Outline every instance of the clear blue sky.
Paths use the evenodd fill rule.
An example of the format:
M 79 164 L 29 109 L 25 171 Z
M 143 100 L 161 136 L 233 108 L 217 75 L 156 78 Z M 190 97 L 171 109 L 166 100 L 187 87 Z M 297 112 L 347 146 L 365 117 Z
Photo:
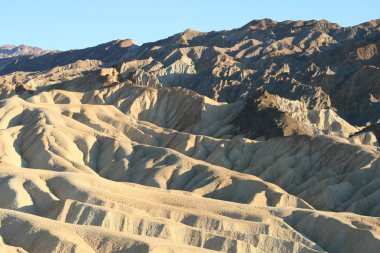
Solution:
M 63 50 L 88 47 L 116 39 L 132 38 L 138 44 L 158 40 L 190 28 L 202 31 L 207 31 L 237 28 L 254 19 L 269 18 L 279 21 L 290 20 L 326 19 L 344 26 L 350 26 L 374 19 L 380 18 L 380 0 L 317 0 L 313 1 L 301 0 L 196 0 L 189 1 L 169 0 L 74 0 L 0 0 L 0 44 L 25 44 L 50 49 L 58 49 Z

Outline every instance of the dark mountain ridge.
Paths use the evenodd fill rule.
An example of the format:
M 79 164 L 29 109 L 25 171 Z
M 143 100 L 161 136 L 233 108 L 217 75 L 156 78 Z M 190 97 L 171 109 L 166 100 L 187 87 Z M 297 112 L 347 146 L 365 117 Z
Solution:
M 350 27 L 343 27 L 325 20 L 295 21 L 278 22 L 268 19 L 254 20 L 237 29 L 208 32 L 200 32 L 190 29 L 159 41 L 147 43 L 140 46 L 133 44 L 132 40 L 116 40 L 90 48 L 60 52 L 52 52 L 38 56 L 17 56 L 0 60 L 0 74 L 4 75 L 16 71 L 41 71 L 87 59 L 103 61 L 104 66 L 133 67 L 156 77 L 164 87 L 183 87 L 221 102 L 231 102 L 248 99 L 263 91 L 289 99 L 305 101 L 310 109 L 317 108 L 334 108 L 338 113 L 352 124 L 361 125 L 376 121 L 380 116 L 380 103 L 374 102 L 380 95 L 380 58 L 377 53 L 380 46 L 380 20 L 375 20 Z

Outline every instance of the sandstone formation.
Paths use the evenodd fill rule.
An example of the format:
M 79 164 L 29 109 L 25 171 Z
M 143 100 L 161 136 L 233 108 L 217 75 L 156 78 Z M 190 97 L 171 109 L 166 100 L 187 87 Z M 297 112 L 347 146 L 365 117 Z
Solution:
M 0 217 L 0 252 L 276 252 L 280 253 L 323 252 L 378 252 L 380 248 L 380 139 L 379 32 L 379 20 L 347 28 L 324 21 L 288 21 L 256 20 L 238 29 L 205 33 L 189 29 L 166 39 L 137 46 L 130 40 L 114 41 L 91 48 L 61 52 L 47 52 L 42 55 L 13 55 L 0 59 Z M 0 50 L 13 50 L 12 45 Z

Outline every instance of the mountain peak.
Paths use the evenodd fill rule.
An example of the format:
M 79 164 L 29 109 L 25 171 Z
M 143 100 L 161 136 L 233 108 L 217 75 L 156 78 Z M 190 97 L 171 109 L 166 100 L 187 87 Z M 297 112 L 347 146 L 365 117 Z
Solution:
M 276 26 L 297 26 L 295 27 L 307 26 L 312 27 L 317 30 L 323 30 L 325 31 L 331 29 L 337 29 L 341 28 L 341 26 L 335 23 L 329 22 L 330 21 L 324 19 L 320 20 L 296 21 L 291 20 L 287 20 L 279 22 L 276 21 L 271 19 L 256 19 L 248 23 L 244 26 L 242 27 L 247 27 L 250 29 L 254 30 L 259 29 L 261 30 L 270 29 Z
M 191 40 L 193 38 L 202 34 L 202 32 L 189 28 L 187 29 L 183 32 L 181 33 L 181 37 L 187 41 L 187 40 Z
M 372 20 L 367 22 L 362 23 L 356 26 L 360 26 L 370 28 L 377 28 L 377 30 L 380 26 L 380 19 L 374 19 L 376 20 Z
M 266 19 L 257 19 L 253 20 L 245 25 L 244 27 L 249 27 L 251 29 L 266 29 L 274 26 L 278 24 L 278 22 L 274 20 L 265 18 Z

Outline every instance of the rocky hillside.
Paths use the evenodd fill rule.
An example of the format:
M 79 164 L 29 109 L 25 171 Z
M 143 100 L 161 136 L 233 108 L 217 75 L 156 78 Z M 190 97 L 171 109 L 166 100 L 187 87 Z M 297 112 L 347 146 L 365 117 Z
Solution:
M 256 20 L 238 29 L 206 33 L 189 30 L 163 40 L 137 46 L 130 40 L 114 41 L 86 49 L 46 53 L 42 55 L 16 56 L 0 59 L 0 237 L 0 251 L 11 252 L 287 252 L 377 252 L 380 247 L 380 127 L 380 65 L 378 51 L 380 40 L 380 21 L 373 21 L 352 27 L 344 27 L 324 21 L 288 21 Z
M 378 51 L 380 40 L 380 21 L 376 20 L 351 27 L 342 27 L 324 20 L 320 21 L 289 21 L 279 22 L 266 19 L 264 20 L 255 20 L 237 29 L 207 33 L 195 31 L 190 29 L 163 40 L 137 46 L 130 40 L 112 42 L 90 48 L 50 54 L 37 57 L 24 57 L 16 58 L 1 68 L 0 73 L 5 74 L 16 71 L 40 71 L 86 59 L 99 60 L 108 65 L 119 64 L 124 68 L 135 67 L 153 75 L 166 87 L 184 87 L 221 102 L 230 102 L 250 98 L 260 91 L 265 91 L 288 99 L 305 101 L 308 107 L 318 109 L 332 107 L 339 111 L 340 115 L 353 124 L 360 125 L 376 121 L 379 117 L 379 81 L 380 65 Z

